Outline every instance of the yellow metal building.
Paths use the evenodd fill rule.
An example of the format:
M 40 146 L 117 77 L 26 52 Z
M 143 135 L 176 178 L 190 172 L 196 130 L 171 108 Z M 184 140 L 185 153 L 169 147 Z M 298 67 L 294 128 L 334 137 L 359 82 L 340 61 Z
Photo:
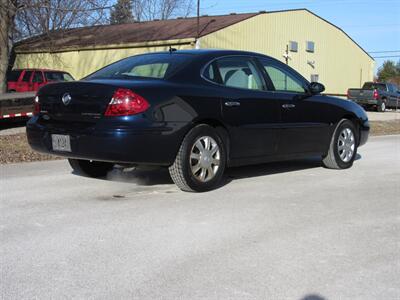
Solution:
M 327 93 L 344 95 L 349 87 L 359 87 L 366 81 L 373 80 L 374 60 L 363 49 L 342 30 L 331 23 L 305 9 L 245 14 L 233 14 L 221 16 L 200 16 L 200 26 L 197 26 L 197 18 L 183 18 L 118 25 L 95 26 L 55 32 L 49 37 L 36 37 L 21 42 L 15 46 L 16 58 L 14 68 L 43 68 L 65 70 L 72 74 L 75 78 L 79 79 L 110 63 L 132 55 L 154 51 L 163 51 L 173 47 L 178 49 L 211 48 L 243 50 L 260 52 L 286 62 L 310 81 L 318 81 L 325 84 Z

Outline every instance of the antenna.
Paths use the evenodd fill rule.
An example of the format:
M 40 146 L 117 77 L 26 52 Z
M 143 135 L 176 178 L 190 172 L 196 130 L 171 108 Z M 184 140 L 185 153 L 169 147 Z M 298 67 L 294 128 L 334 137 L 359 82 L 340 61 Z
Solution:
M 177 51 L 177 49 L 172 47 L 170 44 L 169 49 L 169 53 L 171 54 L 176 51 Z

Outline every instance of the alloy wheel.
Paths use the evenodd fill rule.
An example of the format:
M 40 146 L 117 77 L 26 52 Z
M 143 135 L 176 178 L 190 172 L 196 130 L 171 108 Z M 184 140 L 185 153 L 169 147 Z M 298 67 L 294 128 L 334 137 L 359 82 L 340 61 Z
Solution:
M 343 162 L 349 162 L 353 157 L 355 149 L 355 137 L 353 132 L 350 128 L 346 128 L 344 129 L 343 129 L 339 136 L 338 141 L 338 153 L 340 157 Z
M 192 174 L 195 178 L 201 182 L 205 182 L 209 181 L 214 178 L 218 171 L 220 163 L 221 155 L 219 147 L 216 141 L 212 137 L 208 136 L 204 136 L 197 139 L 192 148 L 190 154 L 190 166 Z

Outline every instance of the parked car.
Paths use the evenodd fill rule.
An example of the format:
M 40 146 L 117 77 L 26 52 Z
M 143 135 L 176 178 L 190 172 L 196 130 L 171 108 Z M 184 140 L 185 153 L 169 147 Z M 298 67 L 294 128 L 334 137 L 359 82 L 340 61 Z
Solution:
M 146 54 L 130 57 L 105 67 L 80 81 L 53 84 L 42 87 L 36 97 L 35 114 L 27 124 L 28 141 L 32 148 L 38 151 L 66 157 L 75 171 L 94 177 L 104 176 L 117 164 L 125 166 L 136 165 L 152 165 L 168 167 L 171 177 L 178 187 L 186 191 L 206 191 L 218 186 L 227 167 L 314 156 L 320 156 L 325 167 L 336 169 L 344 169 L 352 166 L 358 147 L 366 143 L 369 131 L 369 125 L 366 113 L 360 106 L 350 101 L 321 95 L 325 87 L 319 83 L 310 83 L 290 67 L 270 57 L 251 52 L 220 50 L 188 50 Z
M 347 98 L 357 103 L 367 109 L 371 107 L 375 108 L 379 112 L 385 112 L 386 108 L 398 108 L 400 104 L 400 91 L 398 87 L 394 84 L 388 83 L 370 82 L 366 82 L 361 89 L 349 89 L 347 94 Z
M 15 69 L 7 74 L 7 88 L 8 92 L 23 92 L 38 91 L 39 88 L 51 82 L 72 81 L 75 79 L 68 73 L 63 71 L 40 69 Z

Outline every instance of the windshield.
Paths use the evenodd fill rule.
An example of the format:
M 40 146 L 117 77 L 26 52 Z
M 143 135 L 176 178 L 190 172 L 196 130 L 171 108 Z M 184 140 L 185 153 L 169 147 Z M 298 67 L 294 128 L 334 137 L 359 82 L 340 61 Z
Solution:
M 61 72 L 45 72 L 45 76 L 47 81 L 72 81 L 74 80 L 72 76 L 70 74 Z
M 362 88 L 362 89 L 367 90 L 375 90 L 375 89 L 377 90 L 386 91 L 386 85 L 384 84 L 375 83 L 371 82 L 366 82 L 368 83 L 365 83 L 363 87 Z
M 165 54 L 151 54 L 135 56 L 124 59 L 103 68 L 85 78 L 86 79 L 124 79 L 137 77 L 146 78 L 153 78 L 164 79 L 168 78 L 181 67 L 189 61 L 191 56 L 189 55 L 173 53 L 171 54 L 167 53 Z
M 7 80 L 10 81 L 18 81 L 19 77 L 21 73 L 21 71 L 19 70 L 15 70 L 10 72 L 7 74 Z

